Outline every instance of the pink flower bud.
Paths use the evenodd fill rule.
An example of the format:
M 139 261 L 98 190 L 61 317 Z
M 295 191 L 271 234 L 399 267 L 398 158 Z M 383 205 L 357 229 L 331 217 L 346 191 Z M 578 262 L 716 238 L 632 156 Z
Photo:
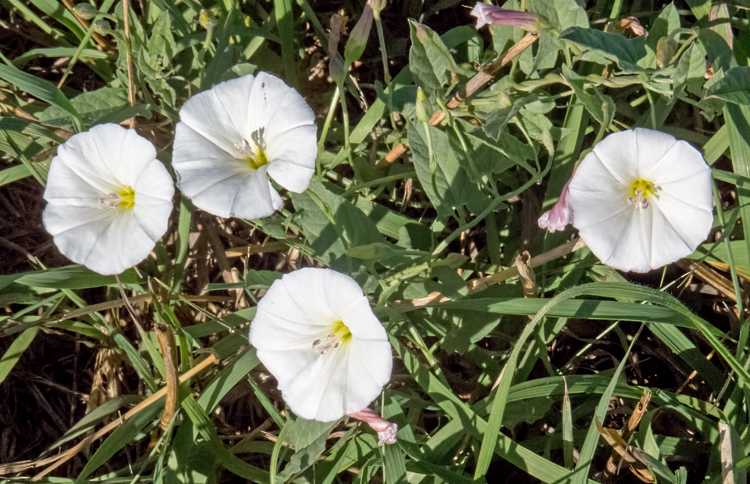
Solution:
M 573 177 L 566 183 L 558 201 L 551 210 L 544 213 L 538 220 L 538 224 L 540 228 L 546 229 L 551 233 L 564 230 L 567 225 L 573 223 L 573 210 L 568 200 L 569 186 Z
M 365 422 L 369 424 L 371 428 L 377 432 L 379 441 L 377 446 L 381 446 L 384 444 L 392 444 L 397 442 L 398 425 L 382 418 L 369 408 L 364 408 L 363 410 L 348 414 L 348 416 Z
M 365 7 L 360 18 L 352 29 L 344 51 L 344 58 L 347 66 L 359 60 L 363 53 L 369 39 L 374 16 L 373 11 L 369 3 Z
M 476 28 L 478 29 L 485 25 L 508 25 L 520 28 L 530 32 L 537 32 L 549 28 L 549 24 L 540 16 L 533 13 L 507 9 L 502 8 L 480 2 L 478 2 L 470 14 L 478 18 Z

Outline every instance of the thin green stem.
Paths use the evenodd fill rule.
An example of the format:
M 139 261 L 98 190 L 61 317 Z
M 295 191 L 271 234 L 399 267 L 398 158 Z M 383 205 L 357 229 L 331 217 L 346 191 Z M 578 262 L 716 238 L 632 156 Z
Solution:
M 320 154 L 324 151 L 325 143 L 332 120 L 334 113 L 335 115 L 336 106 L 339 101 L 340 91 L 338 85 L 334 92 L 325 122 L 324 123 L 320 138 L 317 147 L 318 155 L 316 158 L 316 173 L 318 178 L 322 179 L 322 170 L 320 158 Z
M 384 73 L 384 81 L 385 81 L 388 94 L 388 107 L 389 113 L 388 117 L 390 121 L 391 126 L 394 131 L 397 130 L 393 114 L 393 94 L 391 84 L 392 79 L 389 71 L 387 53 L 383 29 L 379 14 L 375 16 L 375 21 L 378 34 Z
M 344 134 L 345 144 L 344 148 L 346 152 L 348 160 L 351 166 L 354 165 L 351 152 L 351 147 L 349 139 L 349 124 L 348 109 L 346 103 L 346 96 L 340 96 L 340 103 L 342 108 L 342 112 L 344 127 Z
M 360 184 L 356 185 L 353 185 L 341 194 L 340 197 L 345 197 L 361 189 L 381 184 L 399 180 L 407 178 L 411 178 L 416 176 L 416 174 L 413 170 L 401 173 L 383 177 Z

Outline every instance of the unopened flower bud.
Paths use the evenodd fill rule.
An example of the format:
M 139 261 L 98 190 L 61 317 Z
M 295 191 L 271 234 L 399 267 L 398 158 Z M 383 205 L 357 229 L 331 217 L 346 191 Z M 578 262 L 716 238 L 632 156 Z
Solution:
M 507 25 L 517 27 L 530 32 L 537 32 L 548 29 L 550 25 L 545 19 L 538 15 L 530 12 L 524 12 L 515 10 L 505 9 L 480 2 L 478 2 L 470 14 L 478 18 L 476 28 L 478 29 L 485 25 Z
M 329 69 L 329 73 L 331 78 L 337 85 L 341 85 L 343 83 L 346 76 L 346 71 L 343 59 L 340 54 L 336 50 L 330 54 Z
M 417 91 L 416 102 L 416 115 L 418 120 L 424 123 L 429 123 L 430 118 L 431 116 L 428 110 L 428 101 L 426 96 L 420 86 Z
M 100 35 L 105 36 L 112 35 L 113 31 L 109 22 L 103 19 L 93 22 L 92 27 L 94 30 L 94 32 Z
M 387 5 L 387 0 L 367 0 L 372 9 L 375 20 L 380 20 L 380 13 Z
M 347 66 L 359 60 L 363 53 L 367 44 L 370 34 L 373 18 L 373 10 L 368 3 L 364 9 L 361 17 L 352 29 L 348 40 L 345 47 L 344 56 Z
M 199 16 L 199 22 L 202 27 L 207 30 L 212 29 L 218 24 L 215 17 L 209 10 L 201 9 Z
M 511 107 L 513 103 L 511 98 L 507 93 L 503 91 L 498 96 L 498 104 L 500 109 L 503 109 Z
M 671 60 L 677 51 L 679 46 L 672 36 L 663 37 L 657 42 L 656 57 L 656 61 L 659 68 L 663 68 L 670 64 Z
M 94 18 L 99 12 L 93 5 L 86 3 L 80 3 L 73 8 L 73 12 L 79 17 L 84 20 L 90 20 Z
M 540 228 L 545 229 L 552 233 L 556 231 L 561 231 L 565 229 L 567 225 L 573 223 L 573 211 L 568 200 L 569 188 L 572 177 L 564 187 L 558 201 L 551 210 L 544 213 L 538 220 L 538 224 Z
M 364 408 L 363 410 L 348 414 L 348 416 L 361 420 L 369 424 L 371 428 L 377 432 L 379 441 L 378 442 L 378 446 L 382 446 L 384 444 L 393 444 L 397 442 L 397 437 L 398 425 L 382 418 L 369 408 Z

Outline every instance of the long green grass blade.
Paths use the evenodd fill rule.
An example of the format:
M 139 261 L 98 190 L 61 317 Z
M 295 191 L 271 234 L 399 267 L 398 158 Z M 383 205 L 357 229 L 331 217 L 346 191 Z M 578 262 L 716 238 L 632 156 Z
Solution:
M 17 363 L 25 351 L 34 339 L 38 331 L 39 327 L 33 327 L 26 330 L 16 337 L 0 359 L 0 385 L 4 381 L 13 368 Z

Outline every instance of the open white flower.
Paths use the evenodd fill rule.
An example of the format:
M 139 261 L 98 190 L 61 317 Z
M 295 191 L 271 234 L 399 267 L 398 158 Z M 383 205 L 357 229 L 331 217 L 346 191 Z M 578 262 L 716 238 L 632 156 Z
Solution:
M 200 209 L 224 217 L 234 216 L 251 219 L 268 216 L 282 206 L 282 200 L 268 179 L 269 175 L 284 188 L 299 193 L 308 188 L 314 169 L 317 152 L 314 114 L 299 93 L 274 76 L 261 72 L 256 76 L 248 75 L 221 83 L 211 89 L 193 96 L 180 110 L 181 121 L 176 126 L 172 165 L 178 176 L 178 186 Z
M 712 186 L 710 169 L 699 152 L 685 141 L 679 141 L 671 135 L 648 129 L 638 128 L 609 135 L 584 158 L 570 182 L 568 200 L 574 214 L 573 224 L 592 251 L 601 261 L 617 269 L 625 271 L 647 272 L 691 254 L 710 232 L 713 220 Z
M 360 287 L 351 277 L 329 269 L 305 268 L 286 274 L 274 283 L 260 302 L 250 328 L 250 341 L 256 348 L 258 357 L 276 378 L 284 399 L 291 409 L 302 418 L 326 422 L 336 420 L 347 414 L 361 411 L 377 397 L 390 378 L 392 367 L 391 349 L 384 328 L 374 314 Z
M 51 163 L 44 197 L 48 204 L 43 213 L 43 223 L 61 252 L 70 259 L 102 274 L 118 274 L 146 258 L 167 228 L 169 216 L 173 207 L 172 199 L 174 192 L 173 180 L 164 166 L 156 157 L 156 150 L 150 142 L 133 131 L 114 124 L 104 124 L 73 136 L 59 147 Z

